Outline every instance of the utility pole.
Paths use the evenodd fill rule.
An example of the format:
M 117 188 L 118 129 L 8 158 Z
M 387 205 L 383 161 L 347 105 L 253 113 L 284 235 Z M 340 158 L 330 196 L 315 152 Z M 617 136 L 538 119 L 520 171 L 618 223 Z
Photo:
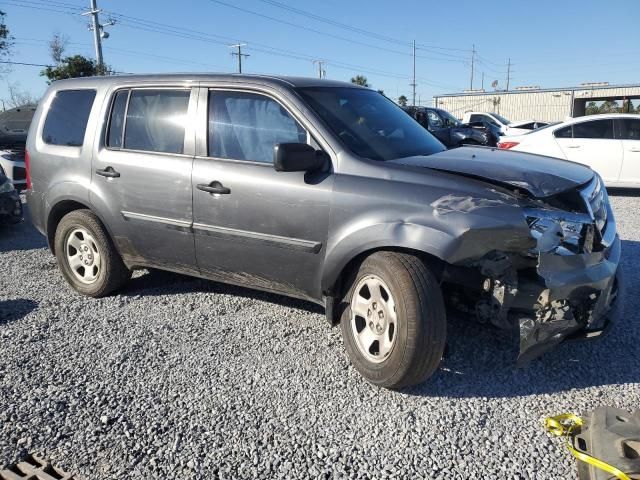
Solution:
M 97 0 L 90 0 L 90 10 L 81 14 L 84 16 L 92 16 L 92 21 L 91 26 L 88 28 L 93 31 L 95 51 L 96 63 L 99 69 L 103 66 L 103 57 L 101 39 L 102 41 L 101 33 L 102 27 L 99 21 L 99 13 L 100 11 L 97 7 Z
M 324 60 L 313 60 L 313 64 L 315 65 L 316 63 L 318 66 L 318 78 L 320 78 L 321 79 L 326 77 L 326 72 L 323 68 L 323 66 L 325 62 Z
M 238 60 L 238 73 L 242 73 L 242 57 L 247 57 L 251 55 L 247 54 L 243 54 L 241 48 L 247 44 L 242 43 L 237 44 L 228 46 L 231 48 L 237 48 L 237 52 L 232 52 L 231 55 L 233 56 L 237 56 Z
M 510 72 L 511 66 L 510 57 L 508 60 L 507 76 L 506 81 L 506 91 L 509 91 L 510 77 Z
M 484 90 L 484 76 L 485 72 L 483 70 L 482 75 L 481 86 L 481 90 Z
M 97 6 L 97 0 L 90 0 L 90 10 L 81 14 L 84 16 L 92 16 L 91 23 L 88 28 L 93 31 L 95 51 L 96 61 L 96 66 L 97 64 L 99 74 L 104 74 L 103 68 L 104 64 L 102 48 L 102 39 L 105 39 L 109 37 L 109 32 L 104 31 L 104 27 L 113 25 L 116 23 L 114 19 L 111 19 L 103 25 L 99 20 L 99 15 L 100 11 Z
M 475 54 L 476 53 L 475 49 L 475 45 L 473 43 L 472 47 L 471 66 L 470 88 L 470 90 L 473 90 L 474 70 Z
M 416 85 L 417 87 L 416 80 L 416 44 L 414 39 L 413 44 L 413 70 L 412 83 L 409 85 L 412 86 L 412 105 L 415 106 L 416 104 Z

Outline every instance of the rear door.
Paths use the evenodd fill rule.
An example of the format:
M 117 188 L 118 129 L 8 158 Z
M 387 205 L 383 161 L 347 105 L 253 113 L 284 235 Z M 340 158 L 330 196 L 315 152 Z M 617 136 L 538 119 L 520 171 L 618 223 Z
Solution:
M 571 126 L 554 131 L 555 138 L 563 153 L 568 160 L 587 165 L 600 174 L 607 184 L 617 183 L 619 178 L 623 159 L 622 140 L 616 138 L 613 119 L 593 119 L 572 124 Z
M 195 115 L 197 89 L 188 88 L 174 87 L 126 88 L 115 91 L 111 96 L 108 123 L 102 142 L 94 156 L 92 176 L 92 199 L 105 216 L 120 251 L 127 261 L 140 265 L 152 265 L 188 273 L 197 272 L 193 239 L 191 228 L 192 218 L 191 175 L 194 152 L 194 133 L 190 116 Z
M 623 118 L 616 121 L 620 128 L 619 130 L 621 135 L 623 150 L 623 165 L 619 180 L 620 182 L 625 184 L 629 183 L 637 185 L 640 185 L 640 118 Z
M 322 173 L 278 172 L 273 167 L 274 146 L 278 143 L 307 143 L 319 148 L 300 120 L 284 102 L 269 92 L 252 90 L 203 89 L 199 101 L 197 156 L 194 161 L 193 178 L 194 230 L 198 265 L 204 275 L 227 282 L 309 298 L 319 298 L 321 267 L 326 245 L 331 194 L 334 178 L 332 169 Z

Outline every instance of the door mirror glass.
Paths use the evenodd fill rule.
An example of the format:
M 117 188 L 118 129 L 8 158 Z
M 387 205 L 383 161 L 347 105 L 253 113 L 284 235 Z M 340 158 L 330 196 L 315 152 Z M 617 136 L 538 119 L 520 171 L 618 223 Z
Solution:
M 283 172 L 292 172 L 301 171 L 308 172 L 321 170 L 326 163 L 326 155 L 323 151 L 318 151 L 309 145 L 304 143 L 281 143 L 274 146 L 274 167 L 276 171 Z

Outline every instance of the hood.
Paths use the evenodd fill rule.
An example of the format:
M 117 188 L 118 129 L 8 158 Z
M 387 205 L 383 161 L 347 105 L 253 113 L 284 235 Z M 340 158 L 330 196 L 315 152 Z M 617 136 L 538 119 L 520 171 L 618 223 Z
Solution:
M 591 180 L 594 174 L 590 168 L 579 164 L 554 158 L 520 152 L 483 147 L 463 147 L 425 156 L 408 157 L 389 161 L 391 163 L 409 166 L 422 167 L 479 179 L 492 183 L 524 190 L 534 197 L 542 198 L 557 194 L 584 184 Z

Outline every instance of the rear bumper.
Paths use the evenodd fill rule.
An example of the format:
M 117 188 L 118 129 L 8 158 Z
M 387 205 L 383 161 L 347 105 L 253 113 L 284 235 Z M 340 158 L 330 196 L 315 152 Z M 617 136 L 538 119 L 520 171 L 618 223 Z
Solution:
M 514 302 L 512 315 L 517 315 L 517 322 L 520 328 L 520 354 L 517 363 L 524 363 L 543 354 L 565 340 L 591 340 L 603 337 L 615 322 L 622 316 L 624 284 L 622 272 L 619 266 L 621 251 L 621 243 L 617 234 L 609 247 L 600 252 L 578 255 L 565 256 L 553 254 L 544 254 L 540 256 L 538 268 L 539 281 L 519 282 L 519 290 Z

